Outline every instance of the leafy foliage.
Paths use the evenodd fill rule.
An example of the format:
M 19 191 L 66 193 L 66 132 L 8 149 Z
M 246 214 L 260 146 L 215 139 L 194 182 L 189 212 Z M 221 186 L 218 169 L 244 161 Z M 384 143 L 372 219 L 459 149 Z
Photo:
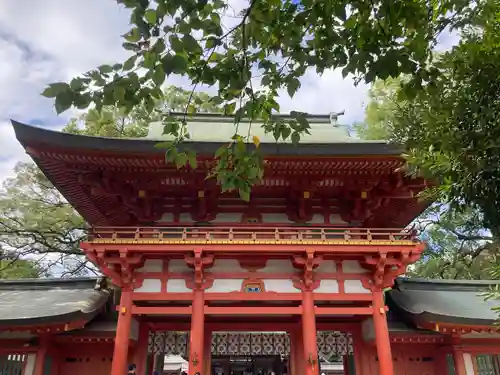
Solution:
M 295 144 L 309 128 L 304 116 L 294 116 L 293 122 L 285 123 L 272 117 L 272 111 L 279 111 L 277 100 L 279 90 L 284 89 L 292 97 L 300 87 L 300 79 L 310 67 L 322 74 L 326 69 L 342 68 L 343 75 L 352 74 L 366 82 L 406 74 L 411 75 L 413 85 L 419 85 L 424 80 L 438 73 L 429 67 L 432 48 L 441 32 L 447 27 L 458 27 L 465 23 L 481 4 L 472 4 L 463 0 L 412 1 L 400 0 L 372 0 L 365 2 L 342 0 L 315 1 L 311 0 L 252 0 L 234 17 L 228 17 L 229 2 L 224 0 L 116 0 L 131 11 L 131 28 L 124 36 L 123 48 L 132 54 L 125 62 L 101 66 L 74 79 L 69 83 L 52 83 L 42 94 L 55 99 L 55 110 L 60 114 L 72 106 L 82 109 L 94 104 L 98 110 L 104 106 L 124 107 L 127 114 L 140 105 L 148 112 L 161 116 L 165 126 L 165 133 L 174 135 L 174 143 L 165 144 L 168 160 L 173 160 L 180 168 L 189 158 L 188 154 L 178 157 L 177 145 L 186 139 L 186 116 L 196 111 L 196 101 L 190 96 L 183 111 L 186 115 L 175 118 L 157 109 L 154 102 L 162 96 L 161 88 L 168 77 L 174 74 L 185 76 L 193 83 L 193 92 L 200 85 L 217 86 L 217 93 L 209 102 L 223 107 L 225 114 L 235 114 L 235 132 L 226 149 L 232 150 L 242 142 L 251 142 L 251 135 L 239 134 L 237 125 L 243 117 L 263 120 L 262 126 L 278 140 L 291 139 Z M 240 183 L 244 175 L 262 175 L 262 159 L 248 148 L 246 152 L 231 154 L 231 162 L 215 169 L 216 178 L 227 189 L 239 189 L 241 197 L 249 197 L 252 182 Z M 258 171 L 249 173 L 239 170 L 244 164 Z M 219 157 L 219 162 L 223 164 L 227 157 Z
M 0 250 L 0 279 L 16 279 L 37 278 L 42 275 L 49 276 L 43 270 L 37 262 L 29 259 L 19 259 L 19 255 Z
M 19 276 L 34 277 L 48 273 L 75 276 L 93 272 L 94 269 L 81 254 L 79 243 L 87 235 L 87 226 L 81 217 L 48 180 L 35 164 L 22 162 L 17 164 L 14 177 L 5 181 L 0 191 L 0 249 L 9 250 L 9 260 L 0 260 L 0 278 L 5 277 L 13 278 Z M 129 114 L 112 107 L 105 107 L 100 112 L 95 109 L 91 109 L 79 118 L 72 120 L 62 131 L 71 133 L 95 136 L 122 137 L 139 137 L 146 136 L 150 119 L 144 111 L 139 107 Z M 180 110 L 191 93 L 174 87 L 169 87 L 155 105 L 170 111 Z M 206 94 L 197 92 L 194 96 L 204 99 Z M 36 263 L 28 262 L 26 258 L 36 258 Z M 216 107 L 208 109 L 217 111 Z M 29 267 L 34 266 L 33 270 Z
M 466 34 L 460 44 L 450 52 L 443 55 L 438 66 L 442 74 L 419 93 L 414 101 L 405 107 L 395 129 L 396 138 L 405 141 L 409 148 L 409 160 L 418 172 L 435 179 L 440 185 L 432 192 L 453 209 L 460 209 L 471 206 L 482 212 L 483 224 L 494 236 L 500 235 L 500 149 L 497 142 L 500 137 L 500 121 L 498 115 L 500 111 L 500 20 L 497 11 L 495 19 L 491 20 L 479 31 L 473 30 Z

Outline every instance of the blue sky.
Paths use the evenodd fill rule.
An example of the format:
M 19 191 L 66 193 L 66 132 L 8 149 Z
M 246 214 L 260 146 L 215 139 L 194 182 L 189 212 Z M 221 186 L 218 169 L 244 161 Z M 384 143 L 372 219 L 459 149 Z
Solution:
M 41 97 L 40 93 L 47 83 L 68 80 L 80 73 L 102 64 L 126 60 L 127 54 L 122 50 L 120 35 L 127 31 L 129 15 L 112 0 L 0 0 L 0 182 L 11 175 L 15 162 L 28 159 L 15 140 L 9 119 L 27 122 L 38 126 L 60 129 L 75 112 L 70 112 L 58 117 L 54 113 L 52 100 Z M 316 113 L 346 110 L 341 123 L 351 123 L 362 120 L 367 96 L 367 87 L 363 85 L 354 86 L 352 78 L 342 79 L 341 71 L 329 71 L 321 76 L 309 71 L 302 79 L 302 87 L 292 100 L 286 95 L 280 98 L 282 111 L 299 110 Z M 458 39 L 454 36 L 445 35 L 440 49 L 445 49 Z M 188 82 L 180 77 L 173 77 L 168 83 L 189 87 Z M 245 0 L 230 0 L 234 12 L 246 4 Z

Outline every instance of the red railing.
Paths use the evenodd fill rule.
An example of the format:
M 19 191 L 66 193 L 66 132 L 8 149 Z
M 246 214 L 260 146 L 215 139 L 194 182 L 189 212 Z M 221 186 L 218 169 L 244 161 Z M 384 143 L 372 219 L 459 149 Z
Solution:
M 89 241 L 99 242 L 104 240 L 111 242 L 151 240 L 176 241 L 255 241 L 274 241 L 278 242 L 287 241 L 321 241 L 325 242 L 338 241 L 355 241 L 388 242 L 411 241 L 416 242 L 416 234 L 415 230 L 387 228 L 380 229 L 376 228 L 367 229 L 363 228 L 336 228 L 298 227 L 275 228 L 267 227 L 217 227 L 96 227 L 91 230 Z

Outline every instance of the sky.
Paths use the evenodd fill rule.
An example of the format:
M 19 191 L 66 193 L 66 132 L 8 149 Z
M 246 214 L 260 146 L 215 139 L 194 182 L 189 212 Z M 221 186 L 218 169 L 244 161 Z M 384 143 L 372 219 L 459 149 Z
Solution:
M 13 168 L 17 161 L 29 159 L 15 139 L 10 119 L 57 130 L 61 129 L 75 113 L 69 111 L 57 117 L 53 107 L 53 100 L 44 98 L 40 94 L 46 85 L 53 82 L 69 80 L 79 74 L 102 64 L 124 61 L 128 56 L 121 46 L 121 35 L 127 31 L 129 15 L 126 10 L 118 6 L 115 0 L 0 0 L 0 182 L 13 175 Z M 303 77 L 300 88 L 292 100 L 287 96 L 280 97 L 281 112 L 285 113 L 291 110 L 297 110 L 319 114 L 346 111 L 340 121 L 346 125 L 363 120 L 368 88 L 364 83 L 355 86 L 352 77 L 342 78 L 341 71 L 327 71 L 321 77 L 310 71 Z M 440 49 L 447 49 L 457 41 L 457 35 L 449 34 L 442 36 Z M 174 77 L 166 83 L 189 87 L 186 80 Z

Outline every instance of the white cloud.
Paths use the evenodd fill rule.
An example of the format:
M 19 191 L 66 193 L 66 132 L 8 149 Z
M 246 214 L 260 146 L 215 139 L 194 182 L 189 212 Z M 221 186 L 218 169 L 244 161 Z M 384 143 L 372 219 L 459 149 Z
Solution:
M 55 117 L 52 100 L 40 97 L 40 93 L 46 84 L 56 81 L 66 80 L 78 74 L 104 63 L 111 63 L 124 60 L 128 54 L 121 48 L 121 35 L 127 30 L 129 18 L 127 11 L 119 6 L 112 0 L 46 0 L 42 1 L 28 0 L 1 0 L 0 5 L 0 171 L 0 182 L 9 174 L 15 162 L 28 158 L 15 139 L 9 120 L 10 118 L 54 128 L 58 128 L 67 121 L 67 117 Z M 367 88 L 364 84 L 354 88 L 352 78 L 342 79 L 340 72 L 327 71 L 321 77 L 311 71 L 303 79 L 301 88 L 292 100 L 285 94 L 279 99 L 283 112 L 293 109 L 316 113 L 346 110 L 341 122 L 346 123 L 362 120 L 364 103 L 366 99 Z M 234 15 L 242 8 L 243 0 L 232 0 Z M 168 82 L 178 84 L 185 83 L 185 79 L 175 77 Z M 445 45 L 452 39 L 446 39 Z

